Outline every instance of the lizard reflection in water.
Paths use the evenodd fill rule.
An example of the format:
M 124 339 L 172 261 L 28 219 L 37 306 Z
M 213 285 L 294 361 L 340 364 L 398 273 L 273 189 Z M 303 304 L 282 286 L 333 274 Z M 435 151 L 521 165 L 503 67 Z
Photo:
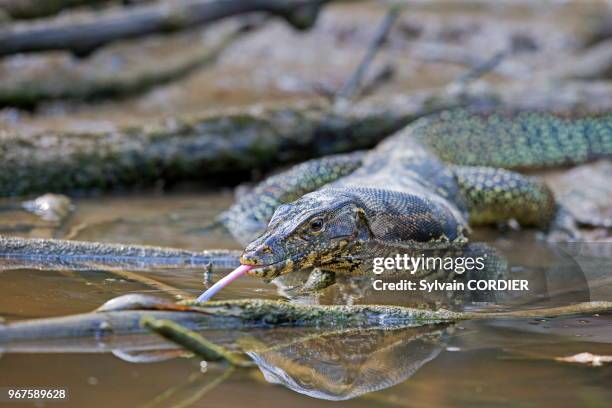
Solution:
M 419 370 L 426 363 L 436 358 L 444 348 L 448 332 L 453 327 L 446 324 L 436 324 L 409 328 L 397 328 L 325 332 L 301 339 L 292 343 L 269 347 L 268 343 L 260 342 L 251 337 L 247 337 L 239 342 L 245 352 L 254 361 L 268 382 L 283 385 L 292 390 L 315 398 L 331 400 L 342 400 L 351 399 L 367 393 L 384 389 L 405 381 Z
M 296 392 L 318 398 L 333 400 L 351 399 L 367 393 L 390 387 L 408 379 L 422 366 L 436 357 L 444 347 L 449 333 L 454 325 L 452 321 L 435 322 L 435 316 L 407 316 L 393 325 L 393 317 L 387 322 L 384 316 L 390 314 L 384 308 L 356 314 L 354 324 L 339 316 L 311 315 L 314 320 L 310 325 L 306 319 L 301 327 L 295 316 L 287 318 L 296 325 L 270 326 L 253 306 L 283 315 L 282 303 L 263 300 L 250 306 L 249 301 L 237 301 L 234 312 L 230 302 L 202 304 L 205 314 L 173 303 L 138 295 L 128 295 L 113 300 L 94 313 L 62 318 L 43 319 L 0 326 L 0 348 L 7 353 L 90 353 L 111 352 L 117 357 L 129 363 L 153 363 L 186 354 L 183 350 L 144 330 L 140 323 L 144 316 L 167 319 L 198 331 L 208 340 L 226 349 L 246 354 L 269 382 L 283 385 Z M 227 309 L 228 316 L 215 315 L 214 310 Z M 298 307 L 297 314 L 309 314 L 308 307 Z M 239 308 L 253 316 L 240 318 Z M 231 315 L 236 315 L 243 323 L 232 322 Z M 288 317 L 296 307 L 287 306 Z M 348 317 L 352 313 L 350 308 L 345 310 Z M 365 318 L 370 312 L 373 318 Z M 423 323 L 419 323 L 421 317 L 425 319 Z

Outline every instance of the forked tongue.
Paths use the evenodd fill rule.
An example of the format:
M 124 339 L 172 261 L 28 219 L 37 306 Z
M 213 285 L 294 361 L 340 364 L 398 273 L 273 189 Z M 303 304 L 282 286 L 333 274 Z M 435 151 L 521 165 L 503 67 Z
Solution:
M 218 281 L 201 295 L 197 299 L 197 301 L 202 302 L 210 300 L 216 293 L 229 284 L 241 276 L 245 275 L 250 269 L 255 267 L 251 265 L 241 265 L 233 271 Z

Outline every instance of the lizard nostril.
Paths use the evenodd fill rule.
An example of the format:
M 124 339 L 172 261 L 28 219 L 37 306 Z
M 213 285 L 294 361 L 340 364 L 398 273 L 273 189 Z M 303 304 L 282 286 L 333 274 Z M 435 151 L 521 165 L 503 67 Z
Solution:
M 265 263 L 268 255 L 272 255 L 273 251 L 271 247 L 267 245 L 263 244 L 264 245 L 259 245 L 253 248 L 247 247 L 241 257 L 240 262 L 243 264 L 256 266 Z
M 257 266 L 260 262 L 258 259 L 251 254 L 243 254 L 240 258 L 240 263 L 244 265 L 248 265 Z

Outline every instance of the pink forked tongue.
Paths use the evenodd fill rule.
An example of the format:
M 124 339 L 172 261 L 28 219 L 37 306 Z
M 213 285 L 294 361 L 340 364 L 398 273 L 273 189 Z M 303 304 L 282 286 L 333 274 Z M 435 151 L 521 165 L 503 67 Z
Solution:
M 201 295 L 197 299 L 197 301 L 201 302 L 210 300 L 216 293 L 229 284 L 241 276 L 246 274 L 250 269 L 255 267 L 251 265 L 241 265 L 233 271 L 218 281 Z

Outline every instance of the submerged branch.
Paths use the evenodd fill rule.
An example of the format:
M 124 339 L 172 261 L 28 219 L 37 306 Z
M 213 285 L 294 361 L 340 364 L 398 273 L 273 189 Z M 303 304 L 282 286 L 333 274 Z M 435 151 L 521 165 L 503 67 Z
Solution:
M 206 361 L 224 361 L 235 367 L 250 367 L 254 365 L 249 360 L 239 353 L 234 353 L 223 347 L 213 343 L 197 333 L 184 327 L 179 324 L 169 320 L 165 320 L 146 317 L 141 320 L 142 326 L 177 344 L 200 357 Z
M 567 315 L 606 312 L 612 310 L 612 302 L 608 301 L 591 301 L 556 307 L 500 312 L 466 312 L 462 313 L 462 319 L 478 319 L 482 318 L 486 319 L 499 318 L 525 318 L 548 317 L 554 317 Z
M 85 55 L 104 45 L 119 40 L 140 37 L 152 34 L 174 32 L 202 25 L 240 14 L 258 12 L 268 13 L 285 19 L 289 24 L 298 29 L 308 29 L 314 24 L 321 7 L 332 0 L 185 0 L 187 1 L 164 2 L 127 8 L 120 8 L 114 12 L 101 14 L 92 13 L 77 19 L 70 17 L 27 23 L 0 29 L 0 55 L 51 50 L 68 50 L 78 55 Z

